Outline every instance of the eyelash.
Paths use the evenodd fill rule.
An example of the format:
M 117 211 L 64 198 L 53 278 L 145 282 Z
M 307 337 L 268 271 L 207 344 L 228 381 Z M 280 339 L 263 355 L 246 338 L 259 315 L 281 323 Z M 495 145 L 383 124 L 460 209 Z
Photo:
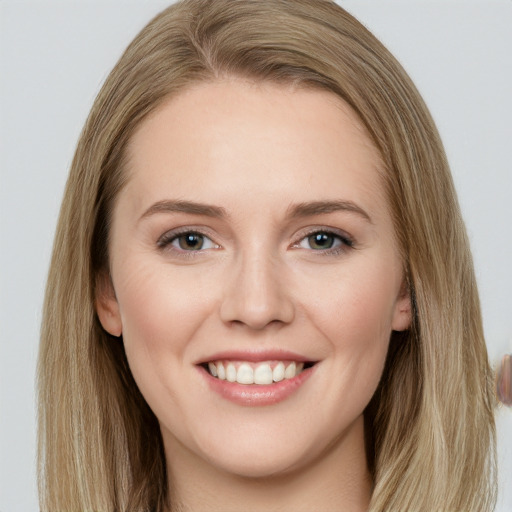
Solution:
M 303 235 L 301 237 L 292 247 L 297 249 L 303 248 L 307 250 L 311 250 L 322 255 L 338 255 L 343 253 L 350 249 L 354 248 L 354 240 L 347 235 L 346 233 L 327 228 L 323 228 L 315 228 Z M 335 239 L 333 240 L 340 242 L 338 245 L 324 249 L 316 249 L 302 247 L 301 243 L 316 235 L 326 235 Z
M 183 257 L 193 257 L 207 249 L 220 248 L 209 236 L 199 230 L 187 228 L 182 230 L 166 232 L 157 240 L 157 247 L 162 250 L 170 250 Z M 354 248 L 354 241 L 344 233 L 325 228 L 315 228 L 305 234 L 296 242 L 291 247 L 297 249 L 306 249 L 324 255 L 337 255 L 345 252 L 349 249 Z M 196 236 L 201 237 L 211 243 L 213 247 L 201 248 L 197 250 L 191 249 L 176 248 L 172 244 L 185 236 Z M 338 240 L 339 244 L 325 249 L 316 249 L 301 246 L 302 242 L 306 241 L 316 235 L 326 235 L 334 238 L 334 245 Z
M 198 230 L 187 228 L 182 230 L 176 230 L 164 233 L 157 241 L 158 248 L 162 250 L 170 250 L 184 257 L 193 257 L 204 249 L 202 247 L 198 250 L 190 249 L 189 250 L 175 247 L 171 244 L 176 241 L 179 241 L 180 238 L 187 236 L 198 236 L 211 243 L 213 247 L 208 247 L 208 249 L 215 248 L 215 249 L 221 247 L 217 244 L 207 235 Z

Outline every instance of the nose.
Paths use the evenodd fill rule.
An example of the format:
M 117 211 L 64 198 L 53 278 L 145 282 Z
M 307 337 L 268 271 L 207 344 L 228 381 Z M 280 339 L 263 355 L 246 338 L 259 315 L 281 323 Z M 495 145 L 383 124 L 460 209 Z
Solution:
M 276 261 L 262 255 L 253 255 L 249 257 L 242 257 L 237 260 L 229 278 L 228 282 L 224 289 L 224 294 L 220 310 L 221 319 L 226 323 L 244 325 L 253 330 L 261 330 L 271 324 L 282 325 L 291 323 L 295 315 L 294 306 L 285 274 Z

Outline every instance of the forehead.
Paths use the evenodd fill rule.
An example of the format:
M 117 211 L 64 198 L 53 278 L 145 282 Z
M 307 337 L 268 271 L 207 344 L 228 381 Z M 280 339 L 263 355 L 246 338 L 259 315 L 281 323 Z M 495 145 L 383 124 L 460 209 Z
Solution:
M 197 84 L 169 99 L 141 123 L 130 141 L 127 154 L 128 192 L 134 201 L 145 203 L 162 199 L 164 195 L 207 202 L 233 199 L 233 193 L 239 196 L 270 193 L 280 189 L 289 200 L 300 201 L 335 199 L 350 193 L 353 199 L 369 204 L 383 200 L 383 189 L 379 175 L 383 168 L 380 156 L 360 119 L 346 103 L 333 93 L 321 90 L 300 88 L 269 83 L 257 83 L 234 79 L 220 81 Z

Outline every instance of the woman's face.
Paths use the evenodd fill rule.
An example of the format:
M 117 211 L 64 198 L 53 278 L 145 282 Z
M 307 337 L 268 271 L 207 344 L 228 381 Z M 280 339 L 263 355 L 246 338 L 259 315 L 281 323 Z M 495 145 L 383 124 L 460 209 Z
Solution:
M 102 324 L 111 334 L 122 334 L 129 364 L 139 388 L 159 420 L 169 461 L 198 460 L 240 475 L 259 476 L 295 470 L 362 437 L 362 413 L 379 383 L 392 330 L 407 329 L 410 318 L 409 298 L 404 291 L 402 267 L 379 170 L 382 166 L 379 156 L 356 115 L 332 93 L 231 79 L 192 87 L 170 100 L 143 122 L 128 145 L 128 182 L 118 197 L 114 210 L 110 244 L 112 294 L 105 289 L 96 302 Z

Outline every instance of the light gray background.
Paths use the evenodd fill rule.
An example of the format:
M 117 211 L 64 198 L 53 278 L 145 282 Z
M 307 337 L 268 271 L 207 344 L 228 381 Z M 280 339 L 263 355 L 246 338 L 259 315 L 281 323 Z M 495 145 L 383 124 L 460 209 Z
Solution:
M 35 450 L 34 377 L 43 291 L 60 200 L 77 139 L 96 92 L 122 51 L 144 23 L 170 2 L 160 1 L 25 1 L 0 1 L 0 285 L 0 512 L 37 511 L 34 465 Z M 512 0 L 410 0 L 394 1 L 340 0 L 340 4 L 353 13 L 379 37 L 401 61 L 419 87 L 436 119 L 451 163 L 474 253 L 490 355 L 493 361 L 506 352 L 512 352 L 512 178 L 511 174 L 512 66 Z M 503 408 L 498 413 L 501 492 L 497 511 L 512 511 L 512 410 Z

